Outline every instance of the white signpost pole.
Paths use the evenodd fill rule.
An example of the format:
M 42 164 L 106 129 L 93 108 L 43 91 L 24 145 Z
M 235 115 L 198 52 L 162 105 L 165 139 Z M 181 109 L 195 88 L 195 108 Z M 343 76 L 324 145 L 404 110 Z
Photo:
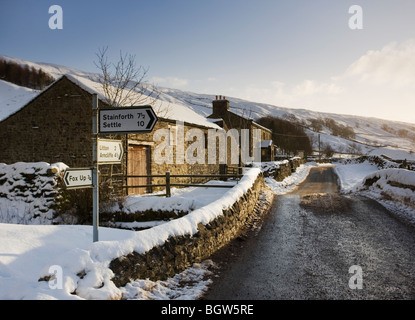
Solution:
M 98 125 L 98 116 L 99 112 L 98 99 L 98 95 L 93 93 L 93 104 L 92 102 L 93 108 L 92 122 L 93 156 L 93 178 L 92 176 L 93 182 L 93 242 L 97 242 L 99 239 L 98 231 L 99 219 L 99 176 L 98 153 L 98 132 L 99 134 Z

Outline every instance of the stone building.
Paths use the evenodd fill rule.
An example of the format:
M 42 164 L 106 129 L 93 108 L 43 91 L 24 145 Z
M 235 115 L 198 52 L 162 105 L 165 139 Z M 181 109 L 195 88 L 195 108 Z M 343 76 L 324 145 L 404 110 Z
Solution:
M 274 146 L 272 142 L 272 131 L 269 129 L 262 126 L 251 119 L 249 119 L 230 111 L 229 100 L 221 96 L 216 96 L 216 100 L 213 101 L 213 113 L 207 117 L 211 119 L 227 132 L 232 129 L 237 129 L 240 139 L 242 129 L 246 129 L 249 137 L 249 152 L 248 156 L 254 158 L 254 148 L 261 148 L 261 157 L 259 161 L 274 161 Z M 254 130 L 259 130 L 261 142 L 256 146 L 254 135 Z M 243 166 L 244 162 L 241 157 L 239 160 L 239 166 Z M 227 157 L 228 161 L 229 163 L 229 157 Z
M 89 167 L 93 166 L 92 153 L 92 97 L 98 90 L 91 81 L 75 76 L 62 76 L 23 107 L 0 122 L 0 162 L 9 164 L 17 162 L 46 162 L 51 163 L 62 162 L 73 168 Z M 156 124 L 152 132 L 144 134 L 100 135 L 100 138 L 122 139 L 125 154 L 120 165 L 99 165 L 102 179 L 112 178 L 117 184 L 125 186 L 159 184 L 166 183 L 164 178 L 126 178 L 132 175 L 160 175 L 168 171 L 172 174 L 213 174 L 219 172 L 219 164 L 178 162 L 174 159 L 163 163 L 153 156 L 158 142 L 153 140 L 153 134 L 161 129 L 168 129 L 167 133 L 177 128 L 177 120 L 184 136 L 190 129 L 198 129 L 207 135 L 208 130 L 222 130 L 218 126 L 208 121 L 202 121 L 186 122 L 187 118 L 193 119 L 198 117 L 188 117 L 188 113 L 179 119 L 164 118 L 159 116 Z M 135 194 L 153 191 L 157 188 L 126 188 L 129 194 Z M 107 107 L 102 96 L 98 94 L 100 108 Z M 184 151 L 192 142 L 185 142 Z M 171 149 L 176 156 L 176 145 Z M 184 177 L 181 182 L 189 182 Z M 163 137 L 159 140 L 164 141 L 167 137 Z
M 208 150 L 207 137 L 213 132 L 224 132 L 232 128 L 247 129 L 260 128 L 263 149 L 273 154 L 266 141 L 271 140 L 271 131 L 258 125 L 253 121 L 239 116 L 229 111 L 229 101 L 216 99 L 213 103 L 213 114 L 206 118 L 183 106 L 176 105 L 172 116 L 158 114 L 158 121 L 151 133 L 131 134 L 100 135 L 101 138 L 122 140 L 124 153 L 121 164 L 100 165 L 101 181 L 107 181 L 129 194 L 139 194 L 164 189 L 160 185 L 165 184 L 165 177 L 160 177 L 168 171 L 173 175 L 218 174 L 223 166 L 219 159 L 219 144 Z M 0 122 L 0 162 L 9 164 L 17 162 L 46 162 L 51 163 L 62 162 L 72 168 L 84 168 L 93 166 L 92 153 L 92 100 L 94 94 L 98 94 L 100 108 L 108 107 L 97 83 L 85 78 L 72 75 L 64 75 L 21 108 Z M 183 177 L 173 181 L 177 183 L 201 182 L 200 179 Z M 215 153 L 215 162 L 209 161 L 210 152 Z M 253 137 L 250 133 L 250 153 L 252 154 Z M 131 176 L 159 175 L 157 177 L 131 177 Z M 132 187 L 138 185 L 147 187 Z M 214 119 L 219 117 L 221 121 Z

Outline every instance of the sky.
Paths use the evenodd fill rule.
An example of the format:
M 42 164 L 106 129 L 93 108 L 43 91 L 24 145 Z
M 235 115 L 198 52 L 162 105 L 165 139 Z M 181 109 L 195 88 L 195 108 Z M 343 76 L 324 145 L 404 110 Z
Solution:
M 415 1 L 411 0 L 285 0 L 156 0 L 138 1 L 19 0 L 0 0 L 0 54 L 32 61 L 53 63 L 92 72 L 99 72 L 94 63 L 99 48 L 108 47 L 109 60 L 117 62 L 120 52 L 134 55 L 138 65 L 148 68 L 147 80 L 159 86 L 261 102 L 289 108 L 302 108 L 317 111 L 359 115 L 415 123 Z M 62 7 L 62 29 L 50 29 L 49 20 L 56 23 L 56 11 L 48 12 L 53 4 Z M 359 6 L 361 11 L 350 10 L 353 5 Z

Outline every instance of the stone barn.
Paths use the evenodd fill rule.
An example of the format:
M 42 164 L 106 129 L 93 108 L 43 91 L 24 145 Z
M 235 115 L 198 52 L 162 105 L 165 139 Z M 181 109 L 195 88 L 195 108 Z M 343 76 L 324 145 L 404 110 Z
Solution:
M 0 122 L 0 162 L 9 164 L 17 162 L 46 162 L 51 163 L 62 162 L 73 168 L 92 167 L 92 100 L 93 94 L 98 93 L 100 108 L 108 107 L 103 97 L 99 92 L 98 84 L 85 78 L 69 75 L 64 75 L 21 108 Z M 177 157 L 177 147 L 173 138 L 173 133 L 181 132 L 184 137 L 189 130 L 195 129 L 207 136 L 209 130 L 222 130 L 219 126 L 183 106 L 178 106 L 184 109 L 176 113 L 176 117 L 159 117 L 152 133 L 136 134 L 100 135 L 100 138 L 122 139 L 124 148 L 124 153 L 121 165 L 100 165 L 101 180 L 109 178 L 123 187 L 130 194 L 146 193 L 158 189 L 149 187 L 143 188 L 130 188 L 135 185 L 147 185 L 164 183 L 164 178 L 128 178 L 133 175 L 160 175 L 168 171 L 172 174 L 219 174 L 219 163 L 212 164 L 202 161 L 191 163 L 187 161 L 178 161 L 174 158 L 164 162 L 154 155 L 158 152 L 157 147 L 161 143 L 167 144 L 165 150 L 161 150 L 161 155 L 169 150 Z M 185 150 L 193 141 L 186 141 L 181 149 Z M 157 132 L 165 133 L 156 140 L 153 134 Z M 190 181 L 182 178 L 183 184 Z
M 224 97 L 220 96 L 216 96 L 216 100 L 213 101 L 213 113 L 208 117 L 227 132 L 232 129 L 237 129 L 240 138 L 241 136 L 241 130 L 246 129 L 249 137 L 249 157 L 253 157 L 255 147 L 261 148 L 261 161 L 274 161 L 274 146 L 272 142 L 272 131 L 269 129 L 264 127 L 257 123 L 252 119 L 247 118 L 230 111 L 230 102 Z M 261 141 L 259 146 L 255 146 L 254 137 L 254 130 L 258 130 L 260 133 L 260 139 Z M 239 166 L 244 166 L 243 159 L 239 158 Z M 230 157 L 227 157 L 228 161 Z
M 238 131 L 240 147 L 241 130 L 247 129 L 249 142 L 246 151 L 249 156 L 253 155 L 255 146 L 261 149 L 262 160 L 267 161 L 273 158 L 272 132 L 251 120 L 229 111 L 229 101 L 224 98 L 213 100 L 213 113 L 207 118 L 182 105 L 176 104 L 171 105 L 160 100 L 162 104 L 154 109 L 158 116 L 158 120 L 152 132 L 136 134 L 100 134 L 100 138 L 122 140 L 124 152 L 121 164 L 112 164 L 100 165 L 101 182 L 108 181 L 124 194 L 140 194 L 165 189 L 159 185 L 165 184 L 165 177 L 159 177 L 169 171 L 171 175 L 202 175 L 223 173 L 232 156 L 231 144 L 221 145 L 215 141 L 213 148 L 208 140 L 212 135 L 225 134 L 232 129 Z M 93 145 L 92 134 L 92 103 L 94 94 L 98 95 L 99 108 L 104 109 L 108 107 L 100 84 L 84 77 L 73 75 L 64 75 L 19 109 L 0 122 L 0 163 L 12 164 L 18 162 L 42 162 L 53 163 L 62 162 L 72 168 L 88 168 L 93 166 L 92 149 Z M 196 183 L 204 181 L 199 178 L 180 177 L 174 183 Z M 244 165 L 241 156 L 243 150 L 238 146 L 236 168 Z M 260 132 L 261 143 L 254 143 L 254 128 Z M 226 148 L 226 160 L 220 159 L 221 148 Z

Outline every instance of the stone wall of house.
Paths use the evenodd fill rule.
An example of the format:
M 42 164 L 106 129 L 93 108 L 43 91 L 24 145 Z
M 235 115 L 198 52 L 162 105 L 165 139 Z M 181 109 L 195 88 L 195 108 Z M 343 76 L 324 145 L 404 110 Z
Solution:
M 62 162 L 72 168 L 81 167 L 89 167 L 93 166 L 92 155 L 92 95 L 66 77 L 62 78 L 40 94 L 17 112 L 0 122 L 0 163 L 12 164 L 18 162 L 44 162 L 51 163 Z M 208 174 L 219 173 L 219 164 L 207 165 L 207 151 L 206 154 L 206 162 L 201 164 L 178 163 L 174 158 L 173 163 L 160 164 L 154 157 L 155 146 L 160 143 L 153 140 L 154 132 L 160 129 L 170 129 L 175 127 L 175 122 L 167 119 L 159 119 L 153 131 L 147 134 L 111 135 L 101 135 L 101 138 L 123 139 L 125 152 L 121 165 L 100 165 L 101 180 L 113 185 L 119 189 L 125 184 L 125 176 L 127 172 L 128 143 L 150 146 L 150 174 L 164 174 L 167 170 L 173 174 Z M 184 131 L 197 128 L 207 135 L 208 128 L 191 124 L 184 124 Z M 178 183 L 201 182 L 183 177 Z M 165 183 L 163 178 L 153 179 L 152 184 Z M 185 142 L 185 151 L 189 145 L 193 142 Z M 104 103 L 100 101 L 100 107 L 105 107 Z
M 171 120 L 161 118 L 156 124 L 153 132 L 145 134 L 132 134 L 128 135 L 128 144 L 141 145 L 145 145 L 150 146 L 150 175 L 163 175 L 168 171 L 173 175 L 186 175 L 219 174 L 219 161 L 213 164 L 209 164 L 208 156 L 207 141 L 208 131 L 213 128 L 184 123 L 179 124 Z M 186 152 L 197 146 L 195 144 L 196 138 L 192 141 L 185 141 L 186 134 L 193 129 L 197 129 L 202 134 L 204 141 L 201 148 L 193 152 L 195 157 L 200 150 L 206 154 L 201 158 L 201 162 L 191 163 L 185 157 Z M 199 178 L 181 177 L 172 179 L 170 183 L 200 183 L 206 181 L 206 178 Z M 176 134 L 179 126 L 183 134 L 183 149 L 182 158 L 178 157 L 178 144 L 182 143 L 176 141 Z M 162 184 L 166 182 L 164 177 L 153 177 L 151 183 L 155 185 Z M 161 134 L 158 138 L 153 135 L 159 130 L 164 130 L 167 135 Z M 171 148 L 171 157 L 166 156 L 166 151 Z M 152 191 L 157 191 L 165 187 L 154 187 Z M 218 156 L 219 144 L 217 144 L 215 152 Z
M 62 162 L 72 167 L 75 166 L 79 167 L 90 166 L 92 162 L 91 133 L 92 102 L 90 94 L 74 84 L 66 78 L 62 78 L 59 82 L 43 92 L 24 107 L 0 123 L 0 162 L 10 164 L 18 162 L 44 162 L 51 163 Z
M 223 215 L 217 217 L 217 218 L 206 225 L 199 224 L 197 233 L 193 235 L 171 237 L 161 246 L 156 246 L 144 254 L 139 254 L 135 252 L 131 253 L 126 256 L 120 257 L 111 262 L 110 267 L 114 273 L 114 278 L 111 280 L 118 286 L 124 286 L 132 279 L 144 279 L 148 278 L 152 280 L 166 279 L 182 271 L 196 262 L 201 262 L 238 235 L 243 226 L 254 213 L 255 207 L 264 187 L 264 178 L 260 174 L 252 187 L 231 207 L 223 211 Z

